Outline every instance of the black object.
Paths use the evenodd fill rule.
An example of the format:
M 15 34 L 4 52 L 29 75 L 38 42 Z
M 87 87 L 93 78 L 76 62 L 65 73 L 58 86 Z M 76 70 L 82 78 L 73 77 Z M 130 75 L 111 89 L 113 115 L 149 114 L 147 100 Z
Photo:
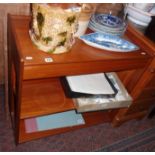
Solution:
M 60 80 L 65 93 L 66 97 L 71 98 L 86 97 L 101 97 L 110 98 L 115 97 L 118 91 L 114 86 L 112 82 L 105 73 L 105 76 L 107 80 L 111 86 L 114 92 L 114 94 L 99 94 L 95 95 L 97 94 L 93 94 L 81 93 L 72 91 L 66 78 L 67 77 L 62 77 L 61 80 Z
M 154 42 L 155 42 L 155 16 L 150 17 L 152 18 L 151 21 L 146 29 L 144 35 L 145 33 L 145 37 L 146 36 L 151 40 Z
M 148 116 L 149 119 L 153 119 L 151 118 L 155 117 L 155 105 L 151 110 Z

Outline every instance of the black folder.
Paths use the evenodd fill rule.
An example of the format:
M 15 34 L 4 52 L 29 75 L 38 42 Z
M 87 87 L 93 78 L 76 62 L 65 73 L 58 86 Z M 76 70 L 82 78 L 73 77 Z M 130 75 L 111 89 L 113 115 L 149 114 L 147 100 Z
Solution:
M 86 97 L 99 97 L 99 96 L 107 98 L 111 98 L 115 97 L 118 91 L 113 84 L 113 82 L 109 79 L 107 75 L 105 74 L 106 79 L 110 85 L 114 92 L 113 94 L 96 94 L 84 93 L 76 92 L 71 89 L 68 81 L 66 77 L 61 77 L 61 83 L 65 93 L 66 97 L 71 98 Z

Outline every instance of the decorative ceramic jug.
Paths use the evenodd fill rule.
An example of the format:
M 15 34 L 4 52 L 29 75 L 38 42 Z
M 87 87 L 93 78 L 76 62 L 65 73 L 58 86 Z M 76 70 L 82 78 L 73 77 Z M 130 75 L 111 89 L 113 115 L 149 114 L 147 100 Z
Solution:
M 31 39 L 36 46 L 43 51 L 46 52 L 57 54 L 67 52 L 69 51 L 74 43 L 74 34 L 76 33 L 78 24 L 78 20 L 81 9 L 80 5 L 69 3 L 62 3 L 58 4 L 56 3 L 52 3 L 50 4 L 32 4 L 32 18 L 30 31 L 29 31 Z

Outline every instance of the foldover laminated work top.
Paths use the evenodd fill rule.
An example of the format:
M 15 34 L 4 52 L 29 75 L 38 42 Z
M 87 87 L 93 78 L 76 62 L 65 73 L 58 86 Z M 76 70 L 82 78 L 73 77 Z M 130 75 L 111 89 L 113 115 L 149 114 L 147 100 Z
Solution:
M 69 97 L 76 98 L 85 96 L 86 97 L 90 97 L 95 95 L 96 96 L 101 96 L 106 98 L 113 97 L 117 94 L 117 90 L 106 74 L 102 73 L 98 73 L 96 74 L 90 74 L 74 76 L 69 76 L 61 78 L 61 80 L 63 87 L 65 91 L 66 96 Z

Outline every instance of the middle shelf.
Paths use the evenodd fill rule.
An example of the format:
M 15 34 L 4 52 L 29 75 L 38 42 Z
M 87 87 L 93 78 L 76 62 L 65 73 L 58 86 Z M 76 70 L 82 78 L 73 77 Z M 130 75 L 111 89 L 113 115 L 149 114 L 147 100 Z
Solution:
M 99 95 L 93 95 L 88 97 L 86 96 L 75 98 L 67 97 L 65 92 L 69 90 L 64 89 L 65 85 L 63 84 L 62 83 L 61 78 L 52 78 L 36 80 L 29 80 L 23 81 L 22 94 L 21 98 L 21 102 L 20 119 L 24 119 L 29 118 L 45 115 L 63 112 L 71 110 L 76 110 L 79 112 L 85 112 L 92 111 L 105 110 L 131 106 L 132 99 L 118 77 L 116 73 L 106 73 L 108 80 L 111 84 L 111 86 L 115 87 L 115 88 L 117 92 L 115 96 L 108 96 L 110 97 Z M 95 81 L 91 82 L 87 84 L 91 86 L 92 86 L 92 88 Z M 103 84 L 104 90 L 108 88 L 104 85 Z M 103 81 L 107 79 L 102 79 Z M 99 82 L 102 84 L 102 81 Z M 102 73 L 101 76 L 103 75 Z

